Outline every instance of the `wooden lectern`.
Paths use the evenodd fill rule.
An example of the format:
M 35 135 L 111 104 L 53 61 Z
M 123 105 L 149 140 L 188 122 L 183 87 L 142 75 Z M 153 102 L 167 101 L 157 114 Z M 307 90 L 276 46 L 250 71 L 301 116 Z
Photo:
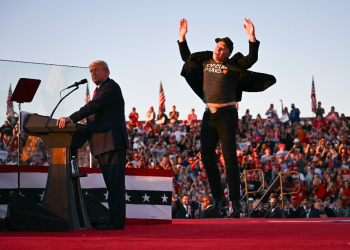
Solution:
M 46 209 L 67 221 L 69 225 L 69 230 L 78 230 L 84 228 L 92 229 L 87 213 L 81 190 L 79 177 L 84 177 L 84 174 L 73 174 L 71 161 L 73 156 L 77 159 L 77 149 L 81 148 L 88 139 L 88 134 L 87 125 L 68 123 L 65 128 L 61 129 L 56 125 L 57 120 L 44 116 L 34 114 L 30 114 L 25 119 L 23 125 L 24 130 L 41 138 L 47 147 L 50 148 L 50 164 L 45 192 L 42 205 Z

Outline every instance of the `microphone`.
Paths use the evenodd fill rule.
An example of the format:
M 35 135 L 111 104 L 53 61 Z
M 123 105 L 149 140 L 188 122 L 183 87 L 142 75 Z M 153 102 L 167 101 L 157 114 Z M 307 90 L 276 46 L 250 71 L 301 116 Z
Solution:
M 73 87 L 77 87 L 79 85 L 84 84 L 88 82 L 87 79 L 82 79 L 81 81 L 77 82 L 76 82 L 72 85 L 64 89 L 68 89 Z

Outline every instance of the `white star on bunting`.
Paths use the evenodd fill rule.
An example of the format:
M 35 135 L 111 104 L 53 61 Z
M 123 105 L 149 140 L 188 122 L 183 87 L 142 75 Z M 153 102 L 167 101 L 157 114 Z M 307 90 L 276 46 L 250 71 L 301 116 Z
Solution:
M 45 191 L 43 191 L 43 193 L 38 195 L 41 197 L 40 200 L 41 201 L 42 201 L 45 193 Z
M 163 199 L 162 203 L 165 202 L 166 204 L 168 197 L 165 196 L 165 192 L 163 197 L 160 197 Z
M 148 201 L 149 203 L 149 200 L 150 196 L 147 196 L 146 192 L 145 195 L 146 196 L 142 196 L 144 200 L 143 201 L 143 202 Z
M 109 196 L 108 191 L 104 194 L 105 196 L 105 200 L 109 199 L 108 198 L 108 194 Z
M 132 197 L 127 195 L 129 194 L 125 193 L 125 194 L 125 200 L 130 202 L 130 197 Z

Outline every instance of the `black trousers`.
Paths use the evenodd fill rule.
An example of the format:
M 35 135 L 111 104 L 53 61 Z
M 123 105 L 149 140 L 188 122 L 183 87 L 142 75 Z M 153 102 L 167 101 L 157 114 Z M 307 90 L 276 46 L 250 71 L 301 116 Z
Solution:
M 110 214 L 110 219 L 109 223 L 117 227 L 124 227 L 125 225 L 126 212 L 125 197 L 125 174 L 126 154 L 126 150 L 114 150 L 95 156 L 98 160 L 108 192 L 108 203 Z
M 240 178 L 236 152 L 236 133 L 238 125 L 238 114 L 236 108 L 232 108 L 230 109 L 218 109 L 216 113 L 211 113 L 208 111 L 204 112 L 201 131 L 201 148 L 202 150 L 201 155 L 207 174 L 212 194 L 214 199 L 218 199 L 224 196 L 224 191 L 222 186 L 220 173 L 216 162 L 215 161 L 215 150 L 220 139 L 226 167 L 227 181 L 229 188 L 230 199 L 231 201 L 240 199 Z

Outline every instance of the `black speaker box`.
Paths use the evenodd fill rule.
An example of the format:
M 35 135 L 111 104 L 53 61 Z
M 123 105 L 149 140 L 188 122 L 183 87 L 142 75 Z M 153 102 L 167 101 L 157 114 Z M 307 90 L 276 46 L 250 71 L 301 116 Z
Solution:
M 8 224 L 9 229 L 13 231 L 58 231 L 56 232 L 68 231 L 68 222 L 56 215 L 40 206 L 28 199 L 22 196 L 15 192 L 10 192 L 7 212 Z

